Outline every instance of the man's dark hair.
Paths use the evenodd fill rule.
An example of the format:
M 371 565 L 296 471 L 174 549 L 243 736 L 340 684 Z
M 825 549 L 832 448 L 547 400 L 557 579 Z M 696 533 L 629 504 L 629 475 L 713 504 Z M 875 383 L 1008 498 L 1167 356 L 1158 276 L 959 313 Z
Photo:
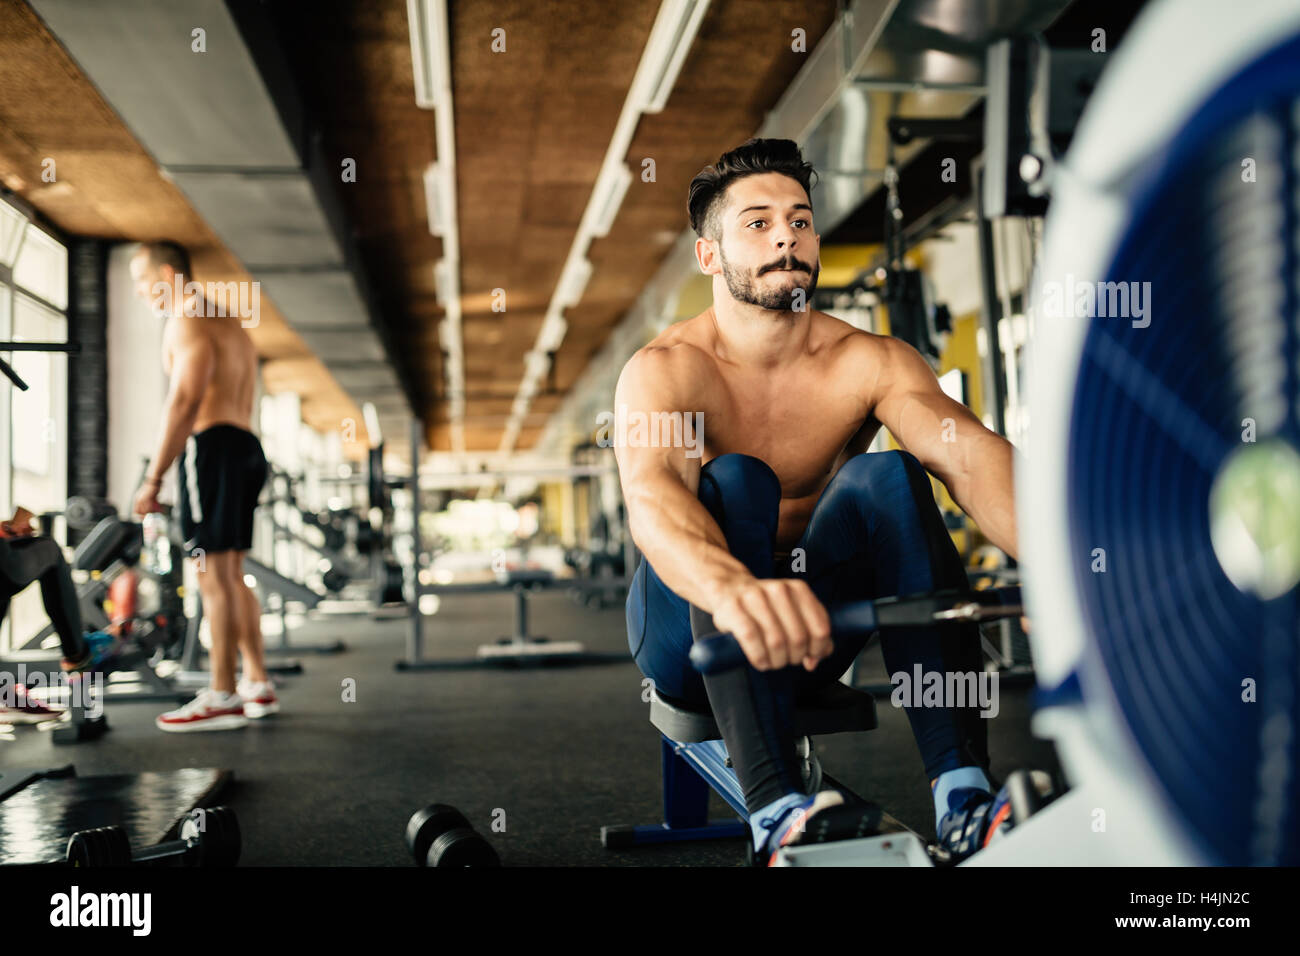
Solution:
M 157 269 L 164 264 L 169 265 L 188 280 L 192 278 L 190 259 L 188 253 L 182 245 L 172 241 L 155 241 L 142 243 L 141 250 L 149 256 L 150 264 Z
M 691 226 L 699 237 L 717 240 L 721 235 L 720 217 L 728 187 L 734 182 L 747 176 L 765 173 L 780 173 L 797 181 L 810 197 L 816 174 L 811 164 L 804 161 L 798 146 L 792 139 L 752 139 L 722 155 L 716 163 L 701 170 L 690 183 L 688 209 Z

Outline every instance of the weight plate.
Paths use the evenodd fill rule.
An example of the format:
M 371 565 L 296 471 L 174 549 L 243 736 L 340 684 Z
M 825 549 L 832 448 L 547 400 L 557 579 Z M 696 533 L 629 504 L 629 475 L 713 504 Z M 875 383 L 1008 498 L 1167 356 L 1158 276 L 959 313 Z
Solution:
M 202 841 L 203 849 L 202 866 L 212 868 L 224 868 L 236 866 L 242 853 L 242 834 L 234 811 L 226 807 L 216 807 L 207 811 L 207 830 Z
M 458 827 L 441 834 L 435 839 L 428 852 L 426 867 L 500 867 L 500 861 L 494 849 L 483 837 L 468 827 Z
M 69 840 L 65 856 L 68 864 L 75 867 L 117 867 L 130 865 L 132 860 L 130 844 L 125 831 L 119 827 L 104 827 L 74 833 Z
M 470 828 L 469 821 L 454 807 L 441 804 L 432 804 L 414 814 L 408 822 L 405 835 L 406 845 L 418 865 L 426 865 L 430 848 L 437 837 L 450 830 L 458 828 Z

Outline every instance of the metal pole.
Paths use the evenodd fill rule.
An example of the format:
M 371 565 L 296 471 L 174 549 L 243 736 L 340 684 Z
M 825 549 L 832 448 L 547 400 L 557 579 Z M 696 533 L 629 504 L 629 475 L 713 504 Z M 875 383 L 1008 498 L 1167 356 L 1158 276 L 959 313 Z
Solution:
M 287 524 L 291 507 L 289 502 L 292 497 L 292 491 L 287 474 L 283 474 L 279 486 L 283 488 L 281 500 L 283 514 L 282 518 L 285 523 L 285 530 L 279 530 L 278 535 L 280 541 L 288 552 L 292 553 L 292 543 L 287 533 Z M 286 651 L 289 647 L 285 595 L 280 592 L 278 608 L 281 627 L 279 650 Z
M 486 471 L 454 473 L 444 472 L 425 476 L 422 482 L 423 486 L 433 489 L 442 488 L 458 488 L 473 484 L 494 484 L 512 477 L 586 477 L 617 473 L 617 466 L 611 465 L 580 465 L 484 470 Z
M 870 91 L 891 92 L 930 92 L 961 93 L 984 96 L 987 92 L 987 86 L 976 83 L 953 83 L 922 81 L 892 80 L 866 78 L 857 78 L 852 81 L 856 87 Z
M 514 589 L 516 601 L 516 618 L 513 638 L 516 643 L 527 639 L 528 629 L 527 616 L 528 612 L 527 605 L 526 584 L 515 584 Z
M 285 650 L 289 649 L 287 618 L 287 613 L 286 598 L 284 594 L 280 592 L 279 596 L 278 607 L 281 626 L 280 649 Z
M 186 635 L 182 660 L 182 671 L 191 672 L 196 672 L 200 670 L 200 656 L 201 652 L 200 627 L 203 611 L 201 593 L 195 595 L 195 611 L 193 616 L 186 621 Z
M 984 214 L 983 183 L 987 171 L 981 161 L 974 166 L 973 187 L 976 199 L 976 218 L 981 272 L 982 308 L 982 323 L 985 330 L 988 353 L 987 360 L 983 365 L 982 390 L 985 403 L 991 407 L 986 409 L 992 416 L 996 433 L 1005 436 L 1006 430 L 1004 407 L 1005 403 L 1005 391 L 1004 374 L 998 330 L 1002 310 L 997 293 L 994 240 L 991 222 Z
M 411 536 L 412 544 L 410 622 L 407 659 L 411 664 L 422 660 L 422 618 L 420 608 L 419 558 L 420 552 L 420 499 L 419 476 L 420 450 L 422 441 L 421 420 L 417 417 L 411 423 L 411 467 L 409 483 L 411 498 L 412 525 Z
M 23 342 L 5 341 L 0 343 L 0 352 L 59 352 L 71 354 L 78 354 L 81 350 L 80 342 Z

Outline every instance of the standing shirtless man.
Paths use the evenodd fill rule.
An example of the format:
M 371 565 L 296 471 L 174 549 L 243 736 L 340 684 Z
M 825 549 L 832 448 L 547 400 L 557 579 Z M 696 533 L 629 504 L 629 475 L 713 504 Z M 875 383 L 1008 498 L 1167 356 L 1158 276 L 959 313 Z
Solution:
M 836 792 L 803 793 L 792 723 L 793 700 L 843 675 L 866 639 L 831 641 L 826 604 L 969 585 L 934 499 L 927 472 L 934 474 L 992 542 L 1015 557 L 1017 544 L 1013 482 L 1013 447 L 940 390 L 935 374 L 916 350 L 899 339 L 864 332 L 808 306 L 819 273 L 819 238 L 812 223 L 811 168 L 789 140 L 751 140 L 704 169 L 691 183 L 688 206 L 698 264 L 712 279 L 713 307 L 664 331 L 629 360 L 617 385 L 615 404 L 633 414 L 680 413 L 688 423 L 702 412 L 704 428 L 691 447 L 665 447 L 660 441 L 615 444 L 632 537 L 644 555 L 626 604 L 633 658 L 661 695 L 712 710 L 744 791 L 757 855 L 768 863 L 781 845 L 856 835 L 864 813 Z M 907 712 L 934 795 L 938 837 L 959 859 L 983 844 L 995 806 L 984 724 L 976 707 L 907 707 Z M 982 672 L 978 628 L 968 624 L 881 636 L 888 672 Z M 700 676 L 689 663 L 692 605 L 717 629 L 734 633 L 751 666 L 715 676 Z M 906 451 L 864 453 L 883 425 Z
M 174 292 L 192 280 L 188 253 L 174 242 L 144 243 L 129 263 L 136 291 L 165 322 L 162 345 L 162 362 L 171 384 L 162 413 L 161 434 L 146 477 L 135 498 L 135 514 L 163 510 L 156 497 L 168 467 L 179 458 L 179 514 L 186 553 L 195 559 L 199 587 L 211 634 L 210 662 L 211 684 L 185 706 L 157 717 L 157 726 L 164 731 L 180 732 L 235 729 L 255 718 L 278 712 L 279 705 L 266 674 L 258 599 L 244 581 L 243 561 L 252 543 L 253 513 L 269 470 L 259 440 L 250 430 L 258 357 L 238 315 L 211 315 L 202 294 L 187 290 L 179 302 Z M 244 678 L 236 687 L 235 668 L 237 648 L 243 655 Z

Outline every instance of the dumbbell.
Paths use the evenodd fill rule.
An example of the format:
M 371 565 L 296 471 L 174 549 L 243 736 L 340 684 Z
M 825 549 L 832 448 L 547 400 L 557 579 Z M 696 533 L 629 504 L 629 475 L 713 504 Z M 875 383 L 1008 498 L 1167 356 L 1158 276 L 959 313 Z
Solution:
M 240 829 L 233 810 L 225 807 L 192 810 L 181 823 L 178 839 L 139 849 L 132 849 L 125 829 L 116 825 L 76 832 L 69 839 L 65 855 L 66 864 L 75 867 L 122 867 L 137 864 L 175 861 L 185 866 L 217 868 L 237 865 L 242 846 Z
M 330 568 L 325 571 L 322 577 L 322 582 L 327 591 L 331 593 L 337 593 L 349 584 L 349 578 L 347 574 L 331 566 Z
M 406 827 L 406 844 L 419 867 L 500 867 L 500 861 L 494 849 L 481 835 L 474 831 L 467 818 L 451 805 L 433 804 L 413 814 Z

